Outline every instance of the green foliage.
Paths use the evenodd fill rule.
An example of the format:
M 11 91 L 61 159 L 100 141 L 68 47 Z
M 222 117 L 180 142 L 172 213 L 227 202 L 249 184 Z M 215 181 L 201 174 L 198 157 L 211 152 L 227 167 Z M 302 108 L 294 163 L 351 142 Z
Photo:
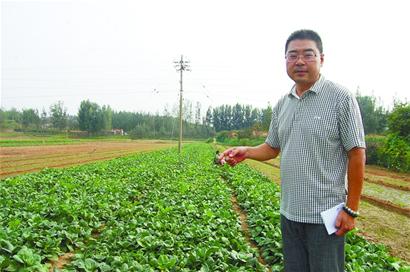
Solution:
M 102 113 L 102 129 L 107 130 L 107 131 L 112 129 L 112 117 L 113 113 L 111 108 L 109 106 L 104 105 L 101 109 Z
M 269 126 L 272 113 L 272 109 L 270 105 L 265 109 L 261 110 L 253 108 L 249 105 L 243 105 L 237 104 L 233 106 L 227 105 L 222 105 L 211 110 L 210 108 L 208 109 L 205 120 L 208 125 L 212 124 L 216 132 L 227 130 L 240 130 L 245 128 L 249 128 L 257 124 L 262 124 L 262 127 L 267 130 Z
M 54 128 L 58 129 L 59 130 L 64 130 L 67 126 L 67 110 L 65 109 L 62 101 L 58 101 L 58 102 L 50 106 L 51 117 L 51 122 Z
M 217 133 L 216 138 L 217 142 L 225 145 L 234 146 L 244 146 L 242 145 L 251 146 L 255 146 L 260 144 L 264 142 L 266 138 L 267 137 L 259 136 L 253 136 L 252 134 L 252 130 L 250 129 L 243 129 L 245 130 L 233 131 L 221 131 Z
M 261 137 L 257 137 L 259 138 L 236 138 L 228 139 L 222 142 L 224 145 L 235 146 L 255 146 L 261 144 L 265 141 L 265 138 Z
M 406 139 L 395 134 L 388 134 L 388 136 L 382 136 L 370 135 L 366 136 L 366 164 L 372 164 L 382 166 L 395 171 L 404 172 L 410 172 L 410 146 L 409 142 L 405 140 Z
M 268 130 L 271 122 L 272 114 L 272 108 L 270 104 L 269 103 L 267 108 L 262 110 L 262 114 L 261 123 L 262 129 L 266 131 Z
M 385 246 L 378 244 L 371 243 L 356 234 L 356 231 L 350 231 L 346 236 L 345 256 L 346 264 L 346 271 L 351 272 L 357 272 L 378 271 L 382 272 L 387 271 L 410 271 L 410 266 L 403 264 L 400 260 L 389 255 L 388 251 Z
M 0 128 L 3 129 L 17 129 L 21 127 L 22 113 L 18 111 L 14 108 L 11 108 L 13 109 L 7 111 L 7 110 L 0 109 Z
M 283 260 L 281 236 L 280 225 L 280 215 L 279 210 L 280 204 L 280 188 L 266 177 L 243 163 L 233 168 L 225 166 L 221 169 L 223 178 L 230 184 L 235 192 L 239 203 L 242 208 L 247 214 L 248 218 L 249 230 L 251 235 L 251 239 L 262 249 L 264 259 L 271 267 L 273 271 L 283 271 Z
M 387 115 L 388 115 L 386 110 L 384 110 L 382 106 L 376 106 L 376 101 L 375 97 L 371 96 L 362 96 L 359 94 L 357 94 L 356 97 L 360 110 L 362 117 L 365 134 L 379 134 L 383 133 L 386 129 L 387 125 Z
M 283 271 L 283 266 L 282 245 L 281 240 L 279 203 L 280 201 L 280 192 L 279 187 L 267 178 L 245 164 L 241 164 L 233 168 L 226 166 L 221 168 L 222 175 L 237 194 L 238 201 L 243 209 L 247 212 L 250 231 L 252 240 L 256 242 L 259 247 L 263 249 L 264 257 L 268 264 L 272 267 L 272 271 Z M 346 255 L 346 263 L 345 268 L 347 272 L 388 271 L 410 271 L 410 267 L 398 259 L 391 256 L 388 251 L 384 246 L 368 242 L 353 231 L 347 235 L 345 251 Z
M 5 179 L 0 184 L 0 239 L 7 239 L 7 243 L 0 245 L 0 264 L 19 265 L 21 260 L 27 260 L 26 271 L 42 271 L 33 266 L 45 263 L 61 253 L 74 250 L 76 254 L 72 261 L 64 270 L 71 271 L 266 271 L 257 261 L 257 253 L 247 243 L 241 234 L 236 215 L 231 208 L 231 192 L 224 183 L 220 182 L 220 177 L 211 160 L 215 152 L 208 146 L 195 146 L 185 146 L 181 156 L 174 150 L 150 153 L 67 169 L 45 170 L 40 173 Z M 27 249 L 31 252 L 32 257 L 28 258 Z M 16 258 L 12 257 L 19 253 L 25 253 Z M 30 201 L 26 202 L 29 194 Z
M 138 139 L 149 138 L 154 137 L 153 133 L 154 131 L 149 128 L 146 124 L 140 124 L 142 125 L 138 125 L 129 133 L 132 140 L 133 139 Z
M 4 133 L 0 133 L 0 146 L 2 147 L 9 146 L 7 147 L 16 146 L 27 146 L 50 145 L 57 145 L 72 144 L 88 142 L 93 141 L 101 141 L 105 140 L 109 141 L 114 140 L 118 140 L 120 136 L 102 137 L 89 137 L 80 139 L 76 138 L 69 134 L 56 131 L 48 131 L 46 132 L 18 132 Z
M 22 123 L 23 129 L 27 129 L 32 128 L 39 129 L 41 120 L 37 110 L 29 109 L 25 110 L 23 110 L 22 115 Z
M 394 134 L 388 134 L 384 147 L 382 150 L 383 154 L 383 160 L 384 166 L 390 169 L 398 171 L 406 172 L 410 172 L 410 143 L 404 139 L 404 138 Z
M 365 139 L 366 143 L 366 164 L 381 165 L 383 165 L 384 156 L 383 152 L 386 140 L 386 136 L 372 135 L 366 135 Z
M 392 133 L 404 138 L 410 143 L 410 104 L 408 103 L 396 103 L 394 108 L 390 114 L 388 118 L 388 123 L 389 131 Z
M 366 154 L 368 164 L 374 164 L 389 168 L 390 169 L 395 171 L 408 172 L 410 171 L 410 105 L 407 103 L 396 103 L 392 111 L 387 118 L 382 118 L 384 112 L 380 109 L 374 111 L 374 98 L 366 96 L 365 97 L 357 96 L 358 101 L 362 112 L 365 129 L 367 124 L 367 132 L 372 131 L 379 133 L 385 131 L 369 129 L 371 127 L 376 128 L 375 124 L 384 124 L 386 119 L 389 130 L 386 137 L 382 136 L 368 135 L 366 137 L 366 143 L 367 147 Z
M 78 121 L 80 130 L 86 131 L 90 133 L 95 133 L 101 131 L 104 127 L 104 114 L 100 106 L 96 103 L 91 102 L 88 100 L 81 102 L 80 107 L 78 113 Z
M 66 169 L 47 169 L 39 173 L 4 179 L 0 184 L 0 271 L 48 271 L 47 262 L 68 251 L 75 252 L 75 257 L 62 271 L 267 271 L 257 260 L 258 253 L 252 249 L 244 238 L 231 202 L 232 194 L 236 195 L 240 206 L 247 212 L 250 236 L 263 250 L 263 256 L 274 272 L 283 270 L 279 216 L 280 188 L 257 172 L 242 164 L 234 168 L 215 166 L 212 161 L 215 154 L 210 145 L 185 145 L 180 156 L 175 149 L 149 153 Z M 408 267 L 388 254 L 386 248 L 369 243 L 353 234 L 348 238 L 346 271 L 408 271 Z
M 179 137 L 179 119 L 169 116 L 164 116 L 145 114 L 125 112 L 114 112 L 113 118 L 114 122 L 113 121 L 114 126 L 119 127 L 123 124 L 128 128 L 135 125 L 129 132 L 131 138 L 134 139 L 154 138 L 171 139 L 175 139 Z M 212 129 L 205 125 L 183 121 L 183 138 L 196 139 L 205 139 L 212 135 Z M 131 120 L 126 123 L 124 121 L 126 120 Z

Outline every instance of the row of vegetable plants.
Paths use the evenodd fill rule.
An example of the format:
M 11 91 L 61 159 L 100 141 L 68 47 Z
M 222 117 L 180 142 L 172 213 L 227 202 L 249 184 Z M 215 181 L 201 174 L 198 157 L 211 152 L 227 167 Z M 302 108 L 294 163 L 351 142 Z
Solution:
M 248 216 L 249 230 L 253 239 L 262 250 L 262 256 L 272 271 L 283 271 L 279 222 L 280 188 L 258 172 L 243 164 L 234 168 L 217 166 L 212 163 L 214 152 L 209 144 L 184 146 L 182 156 L 175 149 L 135 155 L 123 158 L 65 169 L 49 169 L 38 173 L 3 179 L 0 184 L 0 271 L 50 271 L 50 261 L 67 252 L 74 253 L 74 258 L 61 270 L 66 271 L 266 271 L 267 267 L 257 262 L 258 252 L 247 243 L 241 231 L 239 218 L 232 209 L 231 196 L 236 195 L 239 203 Z M 409 267 L 389 255 L 386 248 L 368 242 L 352 232 L 347 236 L 346 255 L 346 271 L 410 271 Z
M 268 178 L 245 164 L 240 164 L 233 168 L 227 166 L 220 168 L 221 175 L 237 194 L 238 201 L 248 216 L 250 231 L 252 238 L 263 251 L 263 256 L 274 272 L 283 270 L 283 260 L 281 240 L 280 221 L 280 187 Z M 380 244 L 372 243 L 357 235 L 357 231 L 351 231 L 346 236 L 346 245 L 345 249 L 346 259 L 346 271 L 353 272 L 365 272 L 370 271 L 374 272 L 391 271 L 410 271 L 410 266 L 404 262 L 390 255 L 387 248 Z
M 257 261 L 257 253 L 246 241 L 241 232 L 239 219 L 231 207 L 231 189 L 221 180 L 219 171 L 211 162 L 213 152 L 210 146 L 186 146 L 181 157 L 172 150 L 149 153 L 67 169 L 50 169 L 34 174 L 29 174 L 1 180 L 0 188 L 0 271 L 49 271 L 50 261 L 67 252 L 73 252 L 74 256 L 70 263 L 64 267 L 62 271 L 265 271 L 265 267 Z

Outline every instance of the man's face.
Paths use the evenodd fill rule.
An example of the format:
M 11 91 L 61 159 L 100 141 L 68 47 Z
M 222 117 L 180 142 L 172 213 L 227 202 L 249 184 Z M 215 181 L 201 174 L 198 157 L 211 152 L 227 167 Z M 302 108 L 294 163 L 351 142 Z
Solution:
M 293 40 L 288 44 L 288 48 L 286 54 L 286 62 L 287 72 L 290 78 L 298 85 L 307 89 L 314 84 L 319 77 L 320 73 L 320 69 L 323 63 L 324 58 L 323 54 L 320 54 L 315 42 L 311 40 L 307 40 Z

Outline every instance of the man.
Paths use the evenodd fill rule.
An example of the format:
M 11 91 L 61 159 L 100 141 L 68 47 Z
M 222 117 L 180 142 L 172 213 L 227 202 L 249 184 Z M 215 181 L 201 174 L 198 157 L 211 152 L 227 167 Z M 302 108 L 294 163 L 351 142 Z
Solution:
M 281 154 L 281 223 L 285 271 L 296 271 L 329 272 L 344 271 L 344 234 L 355 228 L 355 218 L 358 214 L 359 202 L 363 182 L 365 158 L 365 146 L 363 126 L 358 105 L 354 97 L 347 89 L 324 78 L 320 71 L 324 58 L 321 38 L 316 32 L 309 30 L 300 30 L 291 34 L 286 42 L 285 51 L 287 74 L 295 83 L 290 92 L 278 101 L 274 108 L 269 132 L 265 143 L 255 147 L 234 147 L 223 152 L 219 158 L 232 166 L 246 159 L 253 159 L 262 161 L 274 158 Z M 338 214 L 335 225 L 338 230 L 335 234 L 328 235 L 319 213 L 343 202 L 345 203 L 342 211 Z M 347 174 L 347 196 L 346 198 L 345 180 Z

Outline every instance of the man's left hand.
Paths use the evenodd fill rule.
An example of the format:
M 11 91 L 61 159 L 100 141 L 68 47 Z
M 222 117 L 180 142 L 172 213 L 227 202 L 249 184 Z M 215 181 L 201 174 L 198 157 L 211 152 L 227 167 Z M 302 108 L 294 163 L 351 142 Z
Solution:
M 340 211 L 336 219 L 335 227 L 339 229 L 338 230 L 336 233 L 336 235 L 341 236 L 345 235 L 348 232 L 353 229 L 354 229 L 355 225 L 355 219 L 342 210 L 343 211 Z

